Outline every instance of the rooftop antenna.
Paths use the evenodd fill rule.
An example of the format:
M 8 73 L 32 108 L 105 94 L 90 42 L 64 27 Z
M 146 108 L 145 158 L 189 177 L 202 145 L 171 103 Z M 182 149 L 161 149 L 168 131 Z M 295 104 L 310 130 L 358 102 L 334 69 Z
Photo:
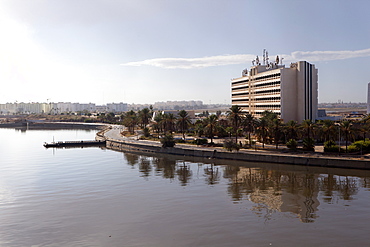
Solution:
M 263 65 L 267 64 L 266 63 L 266 49 L 263 49 Z

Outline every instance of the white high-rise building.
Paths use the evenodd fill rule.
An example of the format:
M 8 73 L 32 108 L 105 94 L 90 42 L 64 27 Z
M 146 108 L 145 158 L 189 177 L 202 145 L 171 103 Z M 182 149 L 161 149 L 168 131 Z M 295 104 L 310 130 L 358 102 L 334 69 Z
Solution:
M 257 118 L 259 118 L 263 112 L 267 110 L 276 113 L 286 122 L 292 120 L 300 122 L 306 119 L 310 119 L 314 121 L 317 119 L 318 103 L 318 71 L 313 64 L 303 61 L 292 63 L 289 68 L 285 68 L 285 65 L 279 65 L 279 60 L 278 56 L 275 63 L 269 63 L 267 58 L 267 65 L 260 65 L 257 56 L 256 65 L 252 66 L 249 71 L 244 69 L 241 78 L 233 79 L 231 83 L 232 99 L 232 105 L 237 105 L 241 107 L 243 112 L 248 113 Z

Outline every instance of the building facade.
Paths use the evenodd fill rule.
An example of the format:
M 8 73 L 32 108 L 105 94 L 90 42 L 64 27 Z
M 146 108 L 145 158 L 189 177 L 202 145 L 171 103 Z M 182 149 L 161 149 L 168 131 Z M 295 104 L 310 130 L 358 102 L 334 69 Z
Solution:
M 237 105 L 241 107 L 243 112 L 248 113 L 257 118 L 260 118 L 262 113 L 267 110 L 276 113 L 286 122 L 292 120 L 299 122 L 309 118 L 313 121 L 317 119 L 318 103 L 318 71 L 313 64 L 303 61 L 292 63 L 289 68 L 278 64 L 278 58 L 276 63 L 272 63 L 265 65 L 260 65 L 257 61 L 257 65 L 252 66 L 249 71 L 245 69 L 240 78 L 233 79 L 231 83 L 232 105 Z

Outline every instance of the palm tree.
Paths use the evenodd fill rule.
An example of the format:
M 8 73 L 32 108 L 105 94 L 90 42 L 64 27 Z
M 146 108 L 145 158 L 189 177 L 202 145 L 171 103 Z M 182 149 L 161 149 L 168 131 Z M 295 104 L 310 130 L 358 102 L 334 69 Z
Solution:
M 136 113 L 132 110 L 124 114 L 123 119 L 123 125 L 127 127 L 129 131 L 129 132 L 133 134 L 134 132 L 135 127 L 137 123 L 137 117 Z
M 176 116 L 175 118 L 174 114 L 170 113 L 166 114 L 166 112 L 163 116 L 163 120 L 164 128 L 165 132 L 170 131 L 168 132 L 173 132 L 174 130 L 174 125 L 176 120 Z
M 314 127 L 314 123 L 310 120 L 312 119 L 307 119 L 302 122 L 302 128 L 303 128 L 306 135 L 306 138 L 311 138 L 311 136 L 313 132 Z
M 251 141 L 251 133 L 254 132 L 255 128 L 257 124 L 256 120 L 251 114 L 247 113 L 244 118 L 241 125 L 243 126 L 244 132 L 245 130 L 248 134 L 248 138 L 249 146 L 250 148 L 252 144 Z
M 297 139 L 297 135 L 298 127 L 297 122 L 293 120 L 291 120 L 286 123 L 287 139 L 288 140 L 292 139 L 295 140 Z
M 237 144 L 238 130 L 242 120 L 242 117 L 243 113 L 241 109 L 238 105 L 233 105 L 227 113 L 228 118 L 229 118 L 232 123 L 233 128 L 235 133 L 235 141 Z
M 280 138 L 280 136 L 282 128 L 282 124 L 281 120 L 276 118 L 276 119 L 273 120 L 273 124 L 274 140 L 276 145 L 276 149 L 278 149 L 278 145 Z
M 180 110 L 178 114 L 178 123 L 180 126 L 181 132 L 183 136 L 184 141 L 185 139 L 185 130 L 189 127 L 187 126 L 191 123 L 190 119 L 190 116 L 188 114 L 185 110 Z
M 337 133 L 337 129 L 334 122 L 331 120 L 325 120 L 324 119 L 322 129 L 321 127 L 324 137 L 324 141 L 334 140 Z
M 150 110 L 147 108 L 145 108 L 140 111 L 139 112 L 139 118 L 141 125 L 142 123 L 143 128 L 147 128 L 145 127 L 149 124 L 149 120 L 151 117 Z
M 156 112 L 154 118 L 155 123 L 154 127 L 158 130 L 157 131 L 158 134 L 163 131 L 164 127 L 163 129 L 163 116 L 162 112 Z
M 261 118 L 258 123 L 257 128 L 257 132 L 260 137 L 262 140 L 263 147 L 264 149 L 264 145 L 266 141 L 266 139 L 268 132 L 268 123 L 266 119 L 265 118 Z
M 211 114 L 213 115 L 211 115 L 205 119 L 206 128 L 210 138 L 211 138 L 211 143 L 213 143 L 214 132 L 218 119 L 217 115 Z
M 343 121 L 342 123 L 341 121 L 340 127 L 344 134 L 345 139 L 346 143 L 346 153 L 348 150 L 348 143 L 349 139 L 352 135 L 353 130 L 352 125 L 349 121 Z

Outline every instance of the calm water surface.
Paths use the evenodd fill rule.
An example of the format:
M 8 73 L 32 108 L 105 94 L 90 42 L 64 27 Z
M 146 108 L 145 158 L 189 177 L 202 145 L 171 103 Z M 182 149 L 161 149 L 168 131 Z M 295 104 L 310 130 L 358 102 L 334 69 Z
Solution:
M 23 132 L 12 129 L 0 129 L 0 246 L 370 246 L 370 175 L 369 171 L 297 167 L 284 165 L 189 159 L 185 160 L 178 156 L 150 156 L 118 152 L 99 148 L 45 149 L 42 145 L 44 141 L 61 140 L 90 140 L 95 138 L 95 131 L 74 130 L 44 131 L 29 131 Z

